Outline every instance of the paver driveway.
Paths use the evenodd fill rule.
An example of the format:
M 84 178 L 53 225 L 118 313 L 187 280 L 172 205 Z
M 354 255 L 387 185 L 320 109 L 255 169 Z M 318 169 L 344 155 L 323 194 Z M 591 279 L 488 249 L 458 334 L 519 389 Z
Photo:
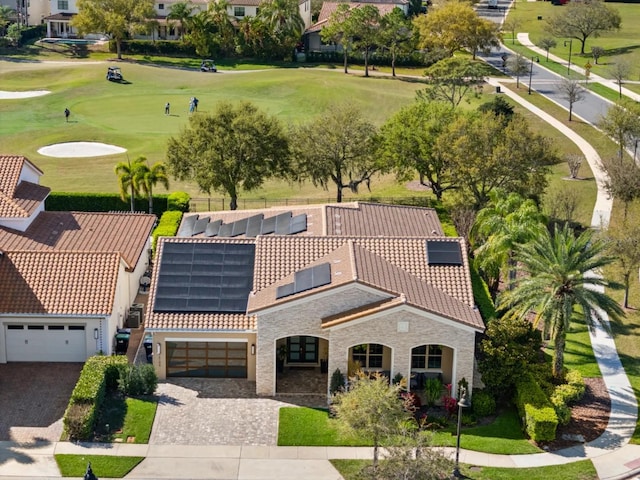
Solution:
M 326 397 L 318 395 L 305 395 L 270 398 L 260 398 L 255 395 L 255 383 L 244 380 L 182 378 L 160 383 L 158 389 L 160 400 L 149 444 L 200 445 L 276 445 L 279 407 L 300 405 L 317 406 L 326 405 Z
M 77 381 L 83 364 L 79 363 L 10 363 L 0 365 L 0 441 L 14 441 L 24 443 L 30 443 L 37 440 L 58 441 L 62 432 L 62 418 L 72 391 Z

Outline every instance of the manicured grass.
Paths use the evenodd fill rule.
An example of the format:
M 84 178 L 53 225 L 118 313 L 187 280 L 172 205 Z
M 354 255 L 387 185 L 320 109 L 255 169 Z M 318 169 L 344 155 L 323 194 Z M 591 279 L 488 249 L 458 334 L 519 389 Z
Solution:
M 474 480 L 564 480 L 568 479 L 575 480 L 597 480 L 598 476 L 590 459 L 567 464 L 533 468 L 512 468 L 480 467 L 461 464 L 461 471 L 467 479 Z M 340 473 L 345 480 L 359 480 L 358 474 L 363 467 L 371 463 L 367 460 L 353 460 L 335 459 L 330 462 Z
M 121 457 L 105 455 L 82 455 L 56 454 L 55 459 L 63 477 L 83 477 L 86 471 L 87 466 L 90 461 L 94 474 L 99 478 L 122 478 L 127 474 L 145 458 L 143 457 Z
M 329 418 L 326 410 L 300 407 L 284 407 L 280 409 L 278 440 L 278 446 L 370 446 L 371 442 L 367 439 L 345 437 L 339 432 L 337 420 Z M 516 412 L 507 412 L 498 416 L 494 422 L 489 425 L 463 429 L 464 434 L 461 438 L 461 447 L 466 449 L 499 454 L 523 454 L 540 453 L 539 449 L 528 442 L 523 436 Z M 440 446 L 455 446 L 454 426 L 452 424 L 449 429 L 435 432 L 433 440 L 434 444 Z
M 614 3 L 608 3 L 620 12 L 622 19 L 622 28 L 618 31 L 604 33 L 598 38 L 591 37 L 587 40 L 584 55 L 580 54 L 580 42 L 574 39 L 572 46 L 572 62 L 582 66 L 588 61 L 593 65 L 592 72 L 611 79 L 610 69 L 617 62 L 623 59 L 629 62 L 632 67 L 631 79 L 638 79 L 640 60 L 640 5 L 636 4 Z M 520 1 L 515 9 L 510 10 L 508 19 L 516 18 L 520 23 L 517 32 L 526 32 L 530 34 L 530 38 L 535 45 L 544 37 L 549 36 L 546 19 L 550 18 L 566 6 L 555 6 L 550 2 L 526 2 Z M 557 47 L 551 49 L 551 53 L 567 60 L 569 55 L 569 44 L 564 45 L 564 38 L 556 38 Z M 599 46 L 606 50 L 605 56 L 601 57 L 597 66 L 590 55 L 591 46 Z M 542 16 L 542 20 L 537 20 L 538 16 Z M 506 42 L 510 48 L 510 42 Z
M 591 344 L 588 327 L 582 322 L 573 321 L 571 327 L 571 329 L 566 338 L 566 344 L 564 358 L 564 363 L 566 367 L 580 371 L 583 377 L 590 378 L 601 377 L 601 373 L 594 356 Z
M 157 407 L 157 398 L 132 398 L 128 397 L 124 398 L 116 394 L 107 397 L 102 408 L 102 412 L 97 429 L 99 435 L 103 441 L 114 441 L 119 438 L 124 442 L 131 441 L 135 443 L 144 444 L 148 443 Z

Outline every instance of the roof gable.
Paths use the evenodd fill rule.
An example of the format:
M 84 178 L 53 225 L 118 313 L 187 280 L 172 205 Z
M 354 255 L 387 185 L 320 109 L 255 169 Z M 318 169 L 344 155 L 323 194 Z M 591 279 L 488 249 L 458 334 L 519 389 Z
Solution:
M 20 180 L 23 176 L 23 169 L 31 173 L 26 177 L 34 179 L 43 173 L 23 156 L 0 156 L 0 218 L 24 218 L 29 217 L 44 200 L 50 192 L 49 188 L 41 186 L 36 183 Z

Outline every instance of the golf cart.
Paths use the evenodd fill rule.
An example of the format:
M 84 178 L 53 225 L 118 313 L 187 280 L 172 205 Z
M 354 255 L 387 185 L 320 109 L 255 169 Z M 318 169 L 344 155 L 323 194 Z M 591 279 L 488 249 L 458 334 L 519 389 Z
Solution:
M 106 79 L 110 81 L 119 82 L 123 80 L 123 79 L 120 67 L 112 66 L 111 65 L 108 69 L 106 76 Z
M 213 60 L 203 60 L 201 63 L 200 70 L 203 72 L 217 72 L 217 68 Z

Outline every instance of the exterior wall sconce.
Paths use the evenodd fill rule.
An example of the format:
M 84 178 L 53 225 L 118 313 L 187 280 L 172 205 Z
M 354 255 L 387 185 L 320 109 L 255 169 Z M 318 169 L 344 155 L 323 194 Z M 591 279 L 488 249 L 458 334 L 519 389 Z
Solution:
M 160 355 L 161 353 L 161 343 L 157 343 L 156 347 L 156 351 L 157 355 Z
M 256 353 L 256 346 L 255 344 L 251 344 L 251 355 L 255 355 Z
M 98 340 L 99 336 L 99 330 L 98 328 L 94 328 L 93 333 L 93 338 L 96 340 Z

